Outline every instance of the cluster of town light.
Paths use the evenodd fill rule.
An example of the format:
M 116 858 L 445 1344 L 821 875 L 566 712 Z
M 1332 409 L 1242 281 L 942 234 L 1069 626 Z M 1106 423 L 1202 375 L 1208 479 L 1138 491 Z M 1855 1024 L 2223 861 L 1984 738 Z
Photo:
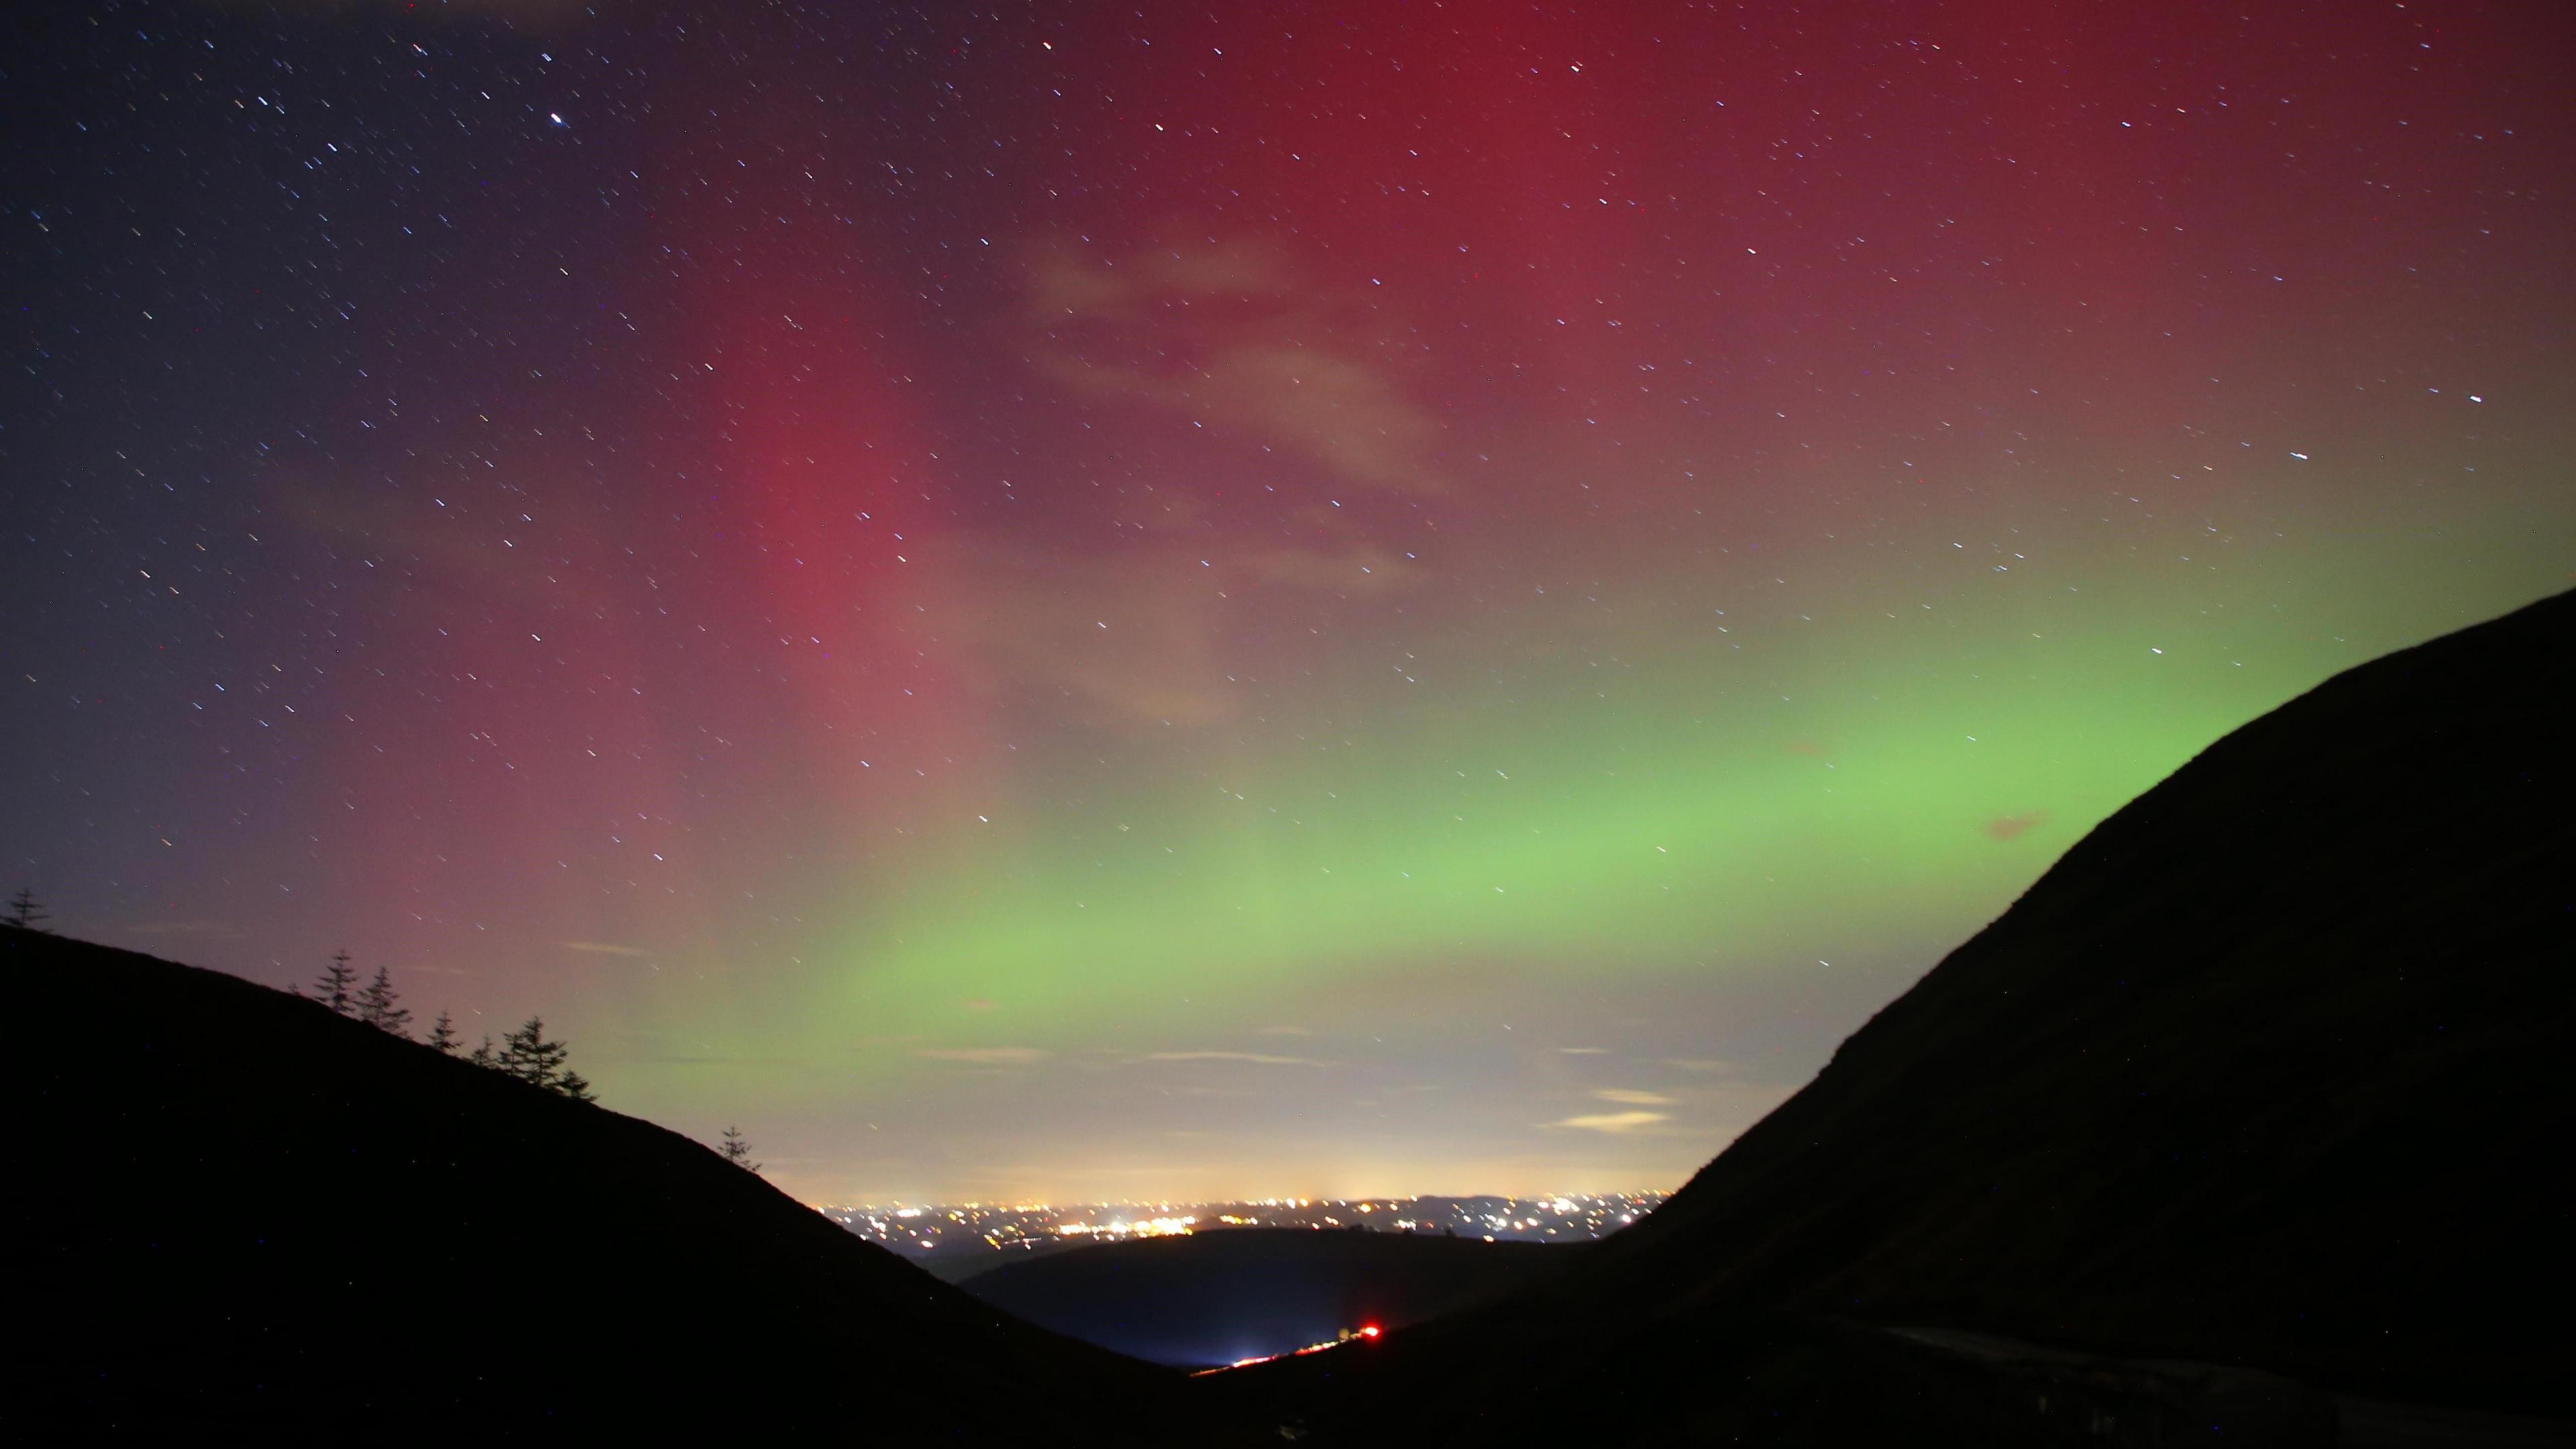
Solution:
M 1055 1234 L 1065 1237 L 1093 1236 L 1108 1237 L 1156 1237 L 1188 1234 L 1199 1220 L 1196 1216 L 1160 1217 L 1136 1221 L 1116 1220 L 1103 1224 L 1075 1222 L 1056 1225 Z
M 1598 1237 L 1633 1222 L 1663 1200 L 1659 1192 L 1592 1196 L 1551 1194 L 1528 1198 L 1386 1198 L 1358 1201 L 1289 1197 L 1250 1201 L 1192 1203 L 1160 1202 L 1050 1206 L 1042 1203 L 827 1207 L 823 1211 L 853 1231 L 891 1248 L 918 1255 L 980 1250 L 1001 1253 L 1040 1251 L 1049 1246 L 1182 1235 L 1215 1229 L 1260 1227 L 1326 1230 L 1369 1226 L 1384 1231 L 1446 1233 L 1489 1240 L 1578 1241 Z

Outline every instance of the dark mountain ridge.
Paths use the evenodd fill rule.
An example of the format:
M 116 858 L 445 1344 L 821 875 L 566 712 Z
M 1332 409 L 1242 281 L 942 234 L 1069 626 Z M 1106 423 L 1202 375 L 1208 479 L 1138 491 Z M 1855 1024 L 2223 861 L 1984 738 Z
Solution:
M 1209 1389 L 1352 1442 L 1531 1442 L 1569 1431 L 1608 1443 L 1780 1438 L 1840 1443 L 1884 1430 L 1938 1442 L 1942 1367 L 1916 1371 L 1941 1335 L 1896 1342 L 1878 1328 L 1970 1330 L 2118 1355 L 2247 1366 L 2337 1394 L 2564 1414 L 2572 1203 L 2551 1181 L 2575 1129 L 2576 997 L 2576 594 L 2564 596 L 2357 668 L 2228 736 L 2094 830 L 2003 915 L 1847 1040 L 1812 1083 L 1739 1139 L 1661 1209 L 1553 1286 L 1344 1355 L 1221 1375 Z M 1959 1442 L 2016 1442 L 1987 1405 L 1958 1411 Z M 1999 1403 L 1991 1377 L 1958 1392 Z
M 1179 1377 L 1015 1322 L 863 1241 L 692 1141 L 642 1121 L 559 1097 L 241 979 L 61 938 L 6 929 L 0 959 L 26 1023 L 11 1064 L 24 1124 L 43 1144 L 20 1188 L 19 1319 L 41 1329 L 22 1356 L 6 1422 L 42 1434 L 382 1441 L 407 1438 L 666 1436 L 695 1431 L 823 1431 L 861 1443 L 1224 1442 L 1175 1410 Z

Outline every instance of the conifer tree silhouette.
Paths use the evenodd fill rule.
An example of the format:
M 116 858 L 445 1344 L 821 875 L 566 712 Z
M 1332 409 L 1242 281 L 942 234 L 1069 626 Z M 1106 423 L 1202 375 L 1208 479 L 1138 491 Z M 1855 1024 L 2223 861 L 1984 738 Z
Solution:
M 330 964 L 315 981 L 315 987 L 321 1001 L 334 1012 L 345 1016 L 352 1014 L 355 1000 L 355 974 L 350 955 L 344 948 L 330 957 Z
M 6 924 L 22 930 L 42 931 L 40 923 L 51 918 L 31 889 L 23 888 L 9 899 Z
M 542 1018 L 532 1015 L 521 1027 L 506 1034 L 497 1051 L 489 1034 L 465 1058 L 474 1064 L 489 1067 L 544 1089 L 587 1103 L 598 1100 L 587 1079 L 567 1066 L 569 1044 L 545 1039 Z M 431 1034 L 430 1045 L 452 1053 L 456 1038 L 445 1012 Z
M 356 995 L 356 1014 L 360 1020 L 392 1034 L 408 1038 L 407 1026 L 412 1014 L 409 1010 L 398 1005 L 398 995 L 391 986 L 388 968 L 380 966 L 370 983 Z
M 750 1159 L 750 1144 L 737 1127 L 729 1125 L 724 1131 L 720 1150 L 723 1157 L 734 1165 L 755 1173 L 760 1172 L 763 1165 Z
M 567 1068 L 568 1043 L 545 1040 L 541 1018 L 533 1016 L 519 1029 L 506 1035 L 496 1063 L 500 1069 L 540 1087 L 586 1102 L 596 1100 L 585 1078 Z
M 569 1047 L 564 1043 L 544 1040 L 541 1017 L 531 1016 L 522 1027 L 505 1035 L 498 1062 L 502 1070 L 540 1087 L 553 1088 L 560 1078 Z
M 453 1055 L 458 1051 L 459 1035 L 454 1029 L 450 1013 L 442 1010 L 434 1022 L 425 1043 L 442 1054 Z

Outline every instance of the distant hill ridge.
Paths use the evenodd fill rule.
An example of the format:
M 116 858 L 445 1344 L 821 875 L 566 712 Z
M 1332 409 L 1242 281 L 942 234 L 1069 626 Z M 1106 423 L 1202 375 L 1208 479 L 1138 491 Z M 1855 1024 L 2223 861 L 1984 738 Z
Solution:
M 1554 1277 L 1593 1245 L 1486 1241 L 1433 1234 L 1280 1228 L 1237 1228 L 1081 1248 L 997 1267 L 961 1281 L 967 1292 L 1030 1322 L 1152 1362 L 1195 1368 L 1292 1351 L 1368 1326 L 1399 1329 Z
M 2332 1442 L 2335 1395 L 2567 1416 L 2567 1298 L 2576 1204 L 2558 1183 L 2576 1118 L 2576 594 L 2354 668 L 2230 735 L 2092 831 L 2010 909 L 1849 1038 L 1815 1080 L 1718 1156 L 1664 1207 L 1550 1287 L 1413 1331 L 1328 1371 L 1306 1361 L 1219 1376 L 1208 1390 L 1343 1443 L 1526 1443 L 1577 1432 L 1591 1442 L 2055 1442 L 2081 1425 L 2047 1415 L 2051 1383 L 2130 1381 L 2127 1411 L 2210 1432 L 2217 1388 L 2145 1387 L 2144 1359 L 2240 1364 L 2288 1377 L 2259 1393 L 2228 1380 L 2269 1443 Z M 2031 1339 L 2133 1361 L 2077 1370 L 1993 1345 Z
M 238 978 L 58 937 L 0 930 L 0 959 L 21 1023 L 9 1069 L 33 1150 L 22 1158 L 17 1318 L 39 1330 L 21 1351 L 0 1423 L 36 1433 L 362 1442 L 471 1436 L 585 1442 L 602 1435 L 806 1430 L 857 1443 L 1226 1443 L 1177 1409 L 1179 1377 L 1018 1323 L 869 1245 L 695 1143 L 651 1124 L 547 1093 Z

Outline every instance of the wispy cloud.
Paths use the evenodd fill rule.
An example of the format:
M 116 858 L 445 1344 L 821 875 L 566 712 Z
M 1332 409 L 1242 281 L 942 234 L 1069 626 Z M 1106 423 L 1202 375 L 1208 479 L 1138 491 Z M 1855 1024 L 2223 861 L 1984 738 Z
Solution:
M 643 957 L 654 954 L 645 948 L 606 942 L 571 940 L 556 943 L 560 948 L 582 953 L 627 957 Z
M 1267 242 L 1240 239 L 1195 249 L 1147 251 L 1115 265 L 1053 250 L 1036 257 L 1028 292 L 1033 360 L 1049 377 L 1083 394 L 1144 402 L 1304 451 L 1351 483 L 1423 494 L 1441 489 L 1436 466 L 1441 429 L 1438 417 L 1412 400 L 1387 357 L 1332 339 L 1343 330 L 1335 313 L 1382 306 L 1381 296 L 1328 288 L 1300 269 L 1285 250 Z
M 1593 1096 L 1601 1100 L 1620 1104 L 1650 1106 L 1673 1104 L 1676 1099 L 1659 1093 L 1630 1089 L 1605 1088 L 1594 1091 Z
M 1149 1053 L 1140 1060 L 1160 1062 L 1228 1061 L 1268 1065 L 1288 1065 L 1318 1067 L 1328 1066 L 1332 1063 L 1312 1058 L 1225 1050 L 1193 1050 Z
M 1712 1073 L 1722 1073 L 1736 1070 L 1739 1064 L 1725 1059 L 1663 1059 L 1661 1064 L 1688 1071 Z
M 1047 1050 L 1022 1046 L 1001 1046 L 977 1048 L 922 1048 L 915 1053 L 923 1058 L 983 1065 L 1026 1066 L 1051 1056 Z
M 1608 1054 L 1608 1049 L 1595 1046 L 1561 1046 L 1554 1049 L 1557 1053 L 1567 1055 L 1601 1055 Z
M 943 620 L 942 633 L 977 688 L 1049 699 L 1051 710 L 1071 705 L 1089 724 L 1151 730 L 1203 727 L 1231 717 L 1239 705 L 1220 658 L 1219 616 L 1210 609 L 1215 576 L 1195 553 L 1172 548 L 1132 550 L 1097 558 L 1063 556 L 987 539 L 964 537 L 922 543 L 910 555 L 924 599 Z
M 1545 1125 L 1556 1127 L 1595 1131 L 1616 1135 L 1637 1132 L 1669 1120 L 1669 1114 L 1640 1110 L 1615 1113 L 1578 1115 Z

